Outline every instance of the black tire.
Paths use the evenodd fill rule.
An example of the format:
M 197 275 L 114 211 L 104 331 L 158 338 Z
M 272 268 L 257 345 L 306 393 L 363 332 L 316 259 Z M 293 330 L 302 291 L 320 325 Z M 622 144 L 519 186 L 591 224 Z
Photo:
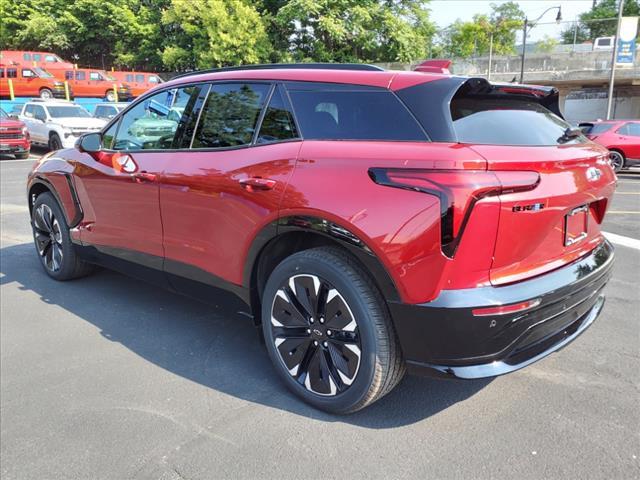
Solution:
M 29 152 L 25 152 L 23 153 L 18 153 L 14 154 L 15 158 L 18 159 L 25 159 L 29 158 L 30 153 Z
M 620 152 L 612 149 L 609 153 L 610 162 L 616 173 L 620 172 L 625 166 L 625 162 L 626 160 L 624 155 Z
M 54 98 L 52 90 L 48 88 L 42 88 L 41 90 L 40 88 L 39 94 L 40 98 L 46 100 L 52 99 Z
M 61 209 L 54 197 L 51 193 L 47 192 L 39 195 L 34 203 L 31 222 L 36 250 L 41 263 L 46 273 L 52 278 L 62 281 L 78 278 L 85 276 L 93 270 L 93 266 L 81 260 L 76 253 L 69 234 L 69 229 Z
M 385 301 L 370 276 L 354 258 L 338 248 L 322 247 L 299 252 L 285 259 L 274 269 L 265 286 L 262 304 L 262 326 L 268 353 L 278 374 L 290 390 L 314 407 L 330 412 L 343 414 L 357 411 L 376 401 L 394 388 L 404 375 L 405 366 L 397 339 Z
M 59 136 L 57 133 L 53 133 L 50 135 L 49 142 L 49 149 L 52 151 L 59 150 L 63 148 L 63 146 Z

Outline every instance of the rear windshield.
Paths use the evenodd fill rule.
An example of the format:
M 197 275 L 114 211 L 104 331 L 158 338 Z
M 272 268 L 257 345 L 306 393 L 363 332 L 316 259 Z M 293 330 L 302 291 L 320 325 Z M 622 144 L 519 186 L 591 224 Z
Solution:
M 426 135 L 417 122 L 400 101 L 388 90 L 372 91 L 298 91 L 292 90 L 290 95 L 303 137 L 307 139 L 328 140 L 377 140 L 400 141 L 427 141 Z
M 536 102 L 516 99 L 473 97 L 454 98 L 451 103 L 451 112 L 454 128 L 458 141 L 464 143 L 529 146 L 546 146 L 571 143 L 581 143 L 586 141 L 585 137 L 581 135 L 571 138 L 565 137 L 565 131 L 570 128 L 569 124 Z
M 609 124 L 603 123 L 601 124 L 589 124 L 581 125 L 581 128 L 585 134 L 595 135 L 596 134 L 601 134 L 606 132 L 610 130 L 615 124 Z

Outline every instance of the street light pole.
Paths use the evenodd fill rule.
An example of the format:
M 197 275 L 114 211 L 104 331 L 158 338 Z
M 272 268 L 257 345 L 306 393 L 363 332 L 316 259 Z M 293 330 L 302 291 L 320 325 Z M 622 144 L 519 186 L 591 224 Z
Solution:
M 606 119 L 610 121 L 611 117 L 613 104 L 613 96 L 615 77 L 615 73 L 616 59 L 619 41 L 620 28 L 622 16 L 623 14 L 624 0 L 620 0 L 619 7 L 616 32 L 611 60 L 611 68 L 609 84 Z
M 524 22 L 523 31 L 523 38 L 522 49 L 521 62 L 520 83 L 522 84 L 524 80 L 524 67 L 525 63 L 526 45 L 527 32 L 528 22 L 528 18 L 525 18 Z
M 527 29 L 533 28 L 540 19 L 548 12 L 555 9 L 558 9 L 558 13 L 556 17 L 556 22 L 560 22 L 562 19 L 561 10 L 561 6 L 554 6 L 556 7 L 551 7 L 546 10 L 535 20 L 531 22 L 528 21 L 528 18 L 525 18 L 523 28 L 523 38 L 521 62 L 520 83 L 522 84 L 524 81 L 524 70 L 526 54 L 526 47 Z

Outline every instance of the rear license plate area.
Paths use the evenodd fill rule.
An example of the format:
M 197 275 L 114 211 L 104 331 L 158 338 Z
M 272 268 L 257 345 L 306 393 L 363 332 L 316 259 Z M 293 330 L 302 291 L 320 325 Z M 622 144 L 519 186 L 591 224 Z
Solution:
M 570 246 L 579 242 L 588 236 L 588 205 L 583 205 L 572 210 L 572 211 L 565 215 L 564 227 L 564 246 Z

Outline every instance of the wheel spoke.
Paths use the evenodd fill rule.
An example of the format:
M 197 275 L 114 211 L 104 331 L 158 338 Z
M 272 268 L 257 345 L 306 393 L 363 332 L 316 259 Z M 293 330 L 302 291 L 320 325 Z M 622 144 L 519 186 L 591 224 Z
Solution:
M 354 331 L 356 327 L 356 323 L 350 310 L 341 295 L 334 289 L 330 289 L 327 294 L 326 309 L 326 317 L 325 324 L 330 328 L 337 330 L 341 330 Z
M 36 245 L 37 250 L 40 256 L 44 256 L 45 251 L 47 247 L 51 242 L 50 235 L 43 233 L 38 230 L 35 230 L 34 234 Z
M 272 311 L 272 323 L 275 327 L 286 326 L 307 326 L 309 323 L 307 314 L 294 300 L 293 294 L 287 291 L 289 289 L 281 289 L 277 292 Z
M 343 391 L 347 386 L 343 380 L 343 376 L 341 376 L 339 370 L 341 370 L 338 366 L 335 361 L 336 359 L 341 360 L 343 359 L 338 356 L 334 359 L 333 347 L 330 345 L 328 349 L 323 349 L 324 361 L 331 378 L 336 386 L 338 392 Z M 346 371 L 346 361 L 344 367 L 345 367 L 343 371 Z M 350 383 L 349 379 L 346 380 Z
M 309 316 L 314 318 L 318 317 L 317 299 L 320 283 L 318 277 L 307 275 L 301 275 L 290 278 L 289 287 L 295 298 L 309 315 Z
M 298 372 L 312 341 L 308 338 L 276 338 L 275 344 L 290 374 L 296 376 Z
M 59 269 L 62 263 L 62 251 L 61 247 L 57 243 L 53 243 L 52 246 L 52 260 L 53 270 L 56 271 Z
M 36 210 L 34 214 L 34 226 L 40 231 L 49 233 L 50 229 L 48 228 L 44 218 L 44 205 L 40 205 Z

